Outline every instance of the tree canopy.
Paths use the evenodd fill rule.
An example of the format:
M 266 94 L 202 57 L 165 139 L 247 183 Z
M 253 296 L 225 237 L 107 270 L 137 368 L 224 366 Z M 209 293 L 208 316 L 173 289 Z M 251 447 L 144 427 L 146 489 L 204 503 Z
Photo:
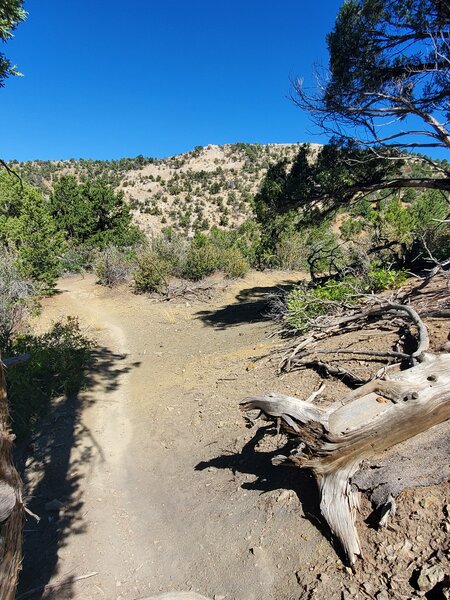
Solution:
M 67 241 L 74 245 L 85 245 L 93 247 L 106 247 L 110 242 L 120 246 L 129 245 L 135 243 L 140 239 L 140 232 L 132 223 L 132 215 L 129 205 L 125 202 L 123 192 L 114 190 L 110 185 L 100 179 L 79 183 L 75 177 L 70 175 L 63 175 L 54 184 L 49 203 L 49 209 L 51 214 L 64 234 Z
M 330 143 L 321 152 L 312 173 L 310 168 L 307 176 L 314 181 L 307 202 L 303 195 L 296 205 L 340 205 L 367 193 L 382 190 L 397 190 L 405 188 L 441 190 L 447 194 L 450 190 L 450 165 L 446 162 L 411 153 L 422 148 L 426 153 L 429 148 L 450 148 L 450 5 L 445 0 L 346 0 L 339 11 L 334 29 L 327 37 L 329 56 L 329 69 L 316 73 L 317 85 L 314 90 L 308 89 L 302 80 L 295 80 L 292 97 L 296 104 L 307 111 L 322 130 L 331 136 Z M 328 177 L 324 177 L 324 168 L 329 171 Z
M 408 148 L 450 147 L 448 124 L 450 113 L 450 6 L 446 0 L 346 0 L 338 13 L 334 30 L 327 37 L 329 56 L 329 71 L 319 78 L 318 92 L 310 94 L 301 80 L 294 82 L 296 103 L 309 110 L 318 124 L 327 131 L 367 146 L 377 146 L 387 144 L 391 147 Z

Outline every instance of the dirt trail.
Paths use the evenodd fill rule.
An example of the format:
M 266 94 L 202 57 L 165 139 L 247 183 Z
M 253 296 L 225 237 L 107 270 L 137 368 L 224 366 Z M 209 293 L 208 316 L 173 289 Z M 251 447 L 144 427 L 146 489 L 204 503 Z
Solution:
M 215 303 L 157 303 L 124 290 L 112 291 L 96 286 L 92 277 L 64 279 L 60 284 L 61 293 L 46 301 L 40 323 L 44 326 L 63 315 L 78 315 L 82 327 L 97 340 L 98 348 L 88 387 L 71 406 L 56 406 L 36 443 L 36 460 L 29 466 L 27 478 L 35 501 L 34 509 L 44 511 L 40 525 L 27 524 L 27 547 L 22 590 L 49 583 L 65 581 L 69 584 L 44 598 L 109 599 L 137 599 L 162 591 L 190 589 L 212 597 L 215 593 L 229 600 L 287 599 L 300 597 L 297 579 L 319 562 L 338 562 L 327 541 L 310 519 L 302 518 L 305 512 L 314 512 L 315 489 L 309 478 L 282 468 L 273 469 L 269 460 L 277 451 L 259 445 L 253 431 L 246 430 L 237 403 L 247 394 L 272 390 L 304 396 L 319 382 L 316 374 L 302 378 L 302 389 L 296 388 L 296 377 L 275 379 L 273 371 L 254 359 L 276 343 L 267 336 L 269 325 L 259 317 L 266 292 L 286 280 L 286 274 L 253 274 L 234 284 Z M 57 515 L 45 513 L 44 503 L 57 497 L 64 505 Z M 93 572 L 98 574 L 82 581 L 70 580 Z

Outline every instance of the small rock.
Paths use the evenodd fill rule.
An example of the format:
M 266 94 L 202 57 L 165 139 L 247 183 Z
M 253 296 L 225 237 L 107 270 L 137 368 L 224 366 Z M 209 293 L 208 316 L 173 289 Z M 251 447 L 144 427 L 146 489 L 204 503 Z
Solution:
M 424 565 L 420 570 L 417 580 L 417 588 L 421 591 L 428 592 L 433 588 L 439 583 L 443 581 L 445 577 L 445 573 L 443 569 L 438 565 Z
M 381 590 L 375 594 L 377 595 L 375 596 L 376 600 L 389 600 L 389 595 L 387 591 L 385 590 Z
M 58 511 L 64 507 L 63 503 L 57 499 L 53 499 L 45 504 L 45 510 L 50 512 L 54 511 Z
M 438 505 L 439 504 L 439 500 L 434 496 L 430 495 L 420 500 L 419 505 L 420 503 L 420 506 L 426 509 L 434 505 Z
M 366 581 L 362 583 L 362 586 L 365 592 L 369 595 L 371 595 L 373 592 L 373 585 L 368 581 Z
M 412 548 L 413 544 L 412 543 L 409 539 L 405 539 L 405 540 L 401 549 L 402 551 L 409 552 Z
M 292 498 L 293 492 L 290 490 L 283 490 L 279 495 L 276 500 L 277 502 L 281 502 L 288 501 Z

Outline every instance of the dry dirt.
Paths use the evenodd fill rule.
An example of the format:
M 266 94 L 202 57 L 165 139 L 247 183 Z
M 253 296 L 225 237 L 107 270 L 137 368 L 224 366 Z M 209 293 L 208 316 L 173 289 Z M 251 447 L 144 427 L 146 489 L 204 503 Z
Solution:
M 405 494 L 399 499 L 399 511 L 389 531 L 378 532 L 359 524 L 368 561 L 353 574 L 343 566 L 318 515 L 316 486 L 308 474 L 270 464 L 280 440 L 264 437 L 246 427 L 237 403 L 248 395 L 273 391 L 304 397 L 320 385 L 320 376 L 313 371 L 276 376 L 274 365 L 260 359 L 280 341 L 270 336 L 274 327 L 261 317 L 265 295 L 276 287 L 299 279 L 300 274 L 251 273 L 243 280 L 233 283 L 213 302 L 156 302 L 123 289 L 111 290 L 97 286 L 91 276 L 61 279 L 60 293 L 45 301 L 40 327 L 66 315 L 78 315 L 84 331 L 98 342 L 86 389 L 76 398 L 56 402 L 29 451 L 25 476 L 31 509 L 42 517 L 39 524 L 27 518 L 24 568 L 19 595 L 43 585 L 67 583 L 52 592 L 50 588 L 28 597 L 87 600 L 137 599 L 172 590 L 191 590 L 212 598 L 222 596 L 227 600 L 287 600 L 301 598 L 405 598 L 422 563 L 448 543 L 450 494 L 448 484 Z M 367 502 L 363 504 L 364 517 L 371 511 Z M 340 393 L 333 383 L 329 394 Z

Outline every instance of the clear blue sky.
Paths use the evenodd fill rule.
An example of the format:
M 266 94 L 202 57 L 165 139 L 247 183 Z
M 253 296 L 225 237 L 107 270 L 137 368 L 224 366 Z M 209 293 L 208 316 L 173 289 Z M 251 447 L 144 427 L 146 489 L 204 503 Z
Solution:
M 106 159 L 139 155 L 163 157 L 186 151 L 197 145 L 233 143 L 238 141 L 263 143 L 274 142 L 325 141 L 311 133 L 314 129 L 308 119 L 288 98 L 290 76 L 311 76 L 314 63 L 327 64 L 325 34 L 332 29 L 341 0 L 312 1 L 307 0 L 99 0 L 27 0 L 25 7 L 29 14 L 27 21 L 17 28 L 14 39 L 4 46 L 4 51 L 24 74 L 24 78 L 10 78 L 0 93 L 2 124 L 0 155 L 7 160 L 87 158 Z

